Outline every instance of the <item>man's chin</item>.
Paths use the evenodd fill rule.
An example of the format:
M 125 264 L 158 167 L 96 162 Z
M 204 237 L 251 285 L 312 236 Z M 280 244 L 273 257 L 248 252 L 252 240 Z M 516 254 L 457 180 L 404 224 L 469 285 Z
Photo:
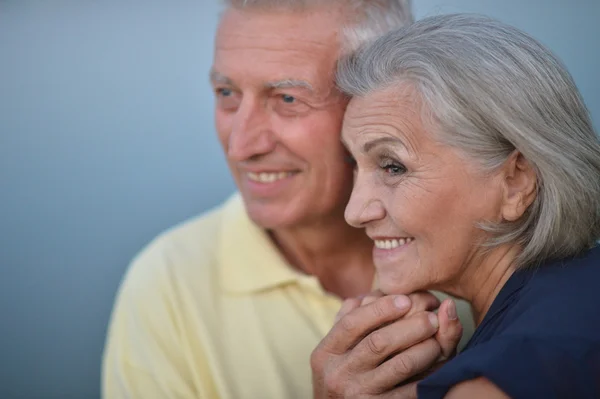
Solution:
M 257 225 L 262 228 L 272 230 L 290 227 L 297 223 L 296 218 L 290 216 L 294 213 L 284 209 L 284 205 L 276 204 L 255 203 L 259 201 L 247 201 L 245 204 L 247 213 L 250 219 Z

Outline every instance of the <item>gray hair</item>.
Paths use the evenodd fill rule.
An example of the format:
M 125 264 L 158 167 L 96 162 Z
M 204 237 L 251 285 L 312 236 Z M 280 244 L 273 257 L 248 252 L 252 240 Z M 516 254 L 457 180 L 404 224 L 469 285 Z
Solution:
M 364 96 L 372 92 L 406 82 L 414 87 L 425 104 L 423 118 L 438 138 L 481 166 L 484 172 L 492 172 L 504 163 L 516 149 L 534 166 L 537 176 L 537 197 L 523 217 L 516 222 L 495 224 L 481 222 L 480 227 L 492 234 L 492 239 L 484 244 L 488 249 L 506 243 L 518 243 L 522 250 L 516 262 L 519 267 L 532 266 L 548 260 L 573 256 L 594 245 L 600 236 L 600 144 L 585 105 L 572 78 L 560 61 L 544 46 L 524 32 L 487 17 L 470 14 L 454 14 L 425 18 L 403 29 L 392 31 L 338 63 L 337 84 L 341 90 L 350 96 Z
M 280 10 L 299 11 L 315 7 L 320 7 L 329 5 L 342 7 L 348 20 L 347 25 L 343 27 L 341 38 L 341 53 L 347 53 L 355 50 L 366 43 L 371 41 L 389 31 L 409 24 L 414 21 L 411 5 L 411 0 L 224 0 L 225 6 L 241 9 Z

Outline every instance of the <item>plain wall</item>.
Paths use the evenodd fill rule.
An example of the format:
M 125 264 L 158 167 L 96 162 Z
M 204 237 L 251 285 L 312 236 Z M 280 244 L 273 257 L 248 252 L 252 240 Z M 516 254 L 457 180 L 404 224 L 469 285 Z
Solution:
M 95 398 L 99 396 L 100 360 L 113 298 L 127 264 L 137 251 L 159 232 L 222 201 L 234 188 L 214 133 L 212 117 L 213 101 L 208 79 L 218 8 L 214 0 L 178 1 L 0 0 L 0 398 Z M 597 42 L 600 37 L 600 0 L 414 0 L 417 17 L 442 12 L 474 11 L 489 14 L 527 30 L 552 48 L 566 63 L 584 95 L 597 127 L 600 116 L 600 52 Z

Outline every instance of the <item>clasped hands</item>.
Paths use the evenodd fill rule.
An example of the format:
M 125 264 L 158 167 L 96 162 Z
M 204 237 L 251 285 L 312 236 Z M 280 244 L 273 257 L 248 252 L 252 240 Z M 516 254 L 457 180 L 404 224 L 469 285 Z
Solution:
M 462 327 L 457 315 L 456 304 L 449 298 L 440 303 L 432 293 L 422 292 L 407 295 L 384 295 L 377 291 L 364 298 L 355 298 L 344 300 L 333 327 L 311 355 L 311 365 L 313 376 L 313 391 L 315 399 L 336 398 L 417 398 L 416 385 L 422 378 L 436 369 L 446 360 L 454 355 L 462 334 Z

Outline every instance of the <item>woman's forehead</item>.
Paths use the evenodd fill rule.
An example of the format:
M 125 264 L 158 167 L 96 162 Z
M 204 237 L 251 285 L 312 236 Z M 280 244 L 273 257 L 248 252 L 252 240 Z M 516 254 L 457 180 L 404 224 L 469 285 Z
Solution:
M 348 134 L 353 135 L 373 130 L 390 131 L 397 131 L 401 135 L 415 134 L 417 131 L 422 130 L 421 105 L 419 99 L 401 91 L 393 89 L 387 89 L 370 93 L 364 96 L 354 97 L 349 104 L 345 116 L 343 134 Z

